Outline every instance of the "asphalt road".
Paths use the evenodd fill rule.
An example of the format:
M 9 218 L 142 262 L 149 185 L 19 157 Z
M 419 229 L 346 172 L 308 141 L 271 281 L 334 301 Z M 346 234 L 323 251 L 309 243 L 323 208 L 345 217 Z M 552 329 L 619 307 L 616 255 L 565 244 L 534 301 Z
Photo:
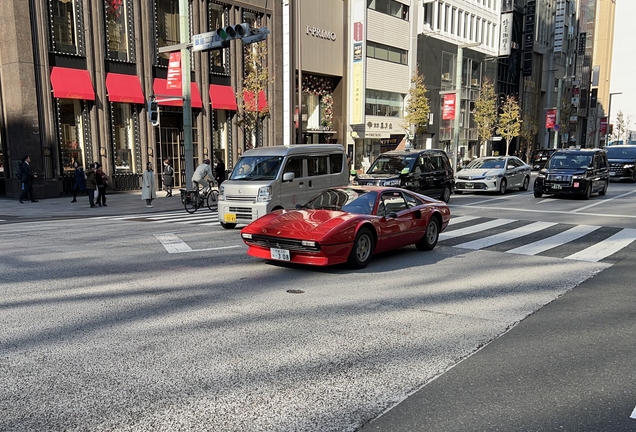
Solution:
M 165 208 L 119 216 L 109 201 L 108 214 L 89 214 L 70 221 L 56 215 L 52 220 L 1 224 L 0 229 L 4 247 L 0 254 L 2 325 L 0 329 L 0 430 L 167 430 L 262 431 L 449 430 L 628 430 L 633 402 L 633 298 L 625 281 L 633 264 L 634 243 L 595 263 L 542 254 L 529 256 L 506 252 L 501 244 L 473 251 L 442 241 L 433 252 L 422 253 L 410 248 L 376 257 L 367 269 L 355 272 L 343 267 L 313 269 L 262 262 L 246 256 L 237 231 L 224 231 L 205 212 L 197 218 Z M 532 196 L 514 193 L 500 197 L 484 196 L 453 197 L 453 215 L 491 220 L 506 217 L 516 220 L 515 227 L 538 220 L 552 221 L 564 229 L 586 218 L 579 209 L 597 201 L 547 200 L 546 212 L 527 212 L 538 207 Z M 603 198 L 621 211 L 615 217 L 587 216 L 611 233 L 630 228 L 633 194 L 618 198 L 630 185 L 620 185 Z M 527 241 L 541 238 L 541 233 L 533 233 Z

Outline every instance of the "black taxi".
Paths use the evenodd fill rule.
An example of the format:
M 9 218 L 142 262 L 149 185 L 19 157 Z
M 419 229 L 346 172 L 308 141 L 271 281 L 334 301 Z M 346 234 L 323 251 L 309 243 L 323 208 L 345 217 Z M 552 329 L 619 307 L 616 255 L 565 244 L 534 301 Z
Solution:
M 543 194 L 562 195 L 579 195 L 588 200 L 591 194 L 596 193 L 600 195 L 605 195 L 609 184 L 609 165 L 606 151 L 602 149 L 562 149 L 553 153 L 543 169 L 539 172 L 534 184 L 534 196 L 540 198 Z

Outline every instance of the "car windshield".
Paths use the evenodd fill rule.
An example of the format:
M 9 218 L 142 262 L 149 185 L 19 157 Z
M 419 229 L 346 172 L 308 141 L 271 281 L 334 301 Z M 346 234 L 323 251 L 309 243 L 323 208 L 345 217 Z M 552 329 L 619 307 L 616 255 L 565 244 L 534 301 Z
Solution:
M 477 159 L 470 162 L 466 167 L 466 169 L 503 169 L 505 166 L 505 159 L 501 158 L 495 159 Z
M 607 148 L 607 155 L 609 159 L 636 159 L 636 147 L 632 147 L 622 148 L 619 146 L 612 146 Z
M 412 169 L 414 163 L 417 158 L 416 154 L 405 156 L 399 156 L 381 155 L 375 160 L 367 172 L 367 174 L 400 174 L 404 168 Z
M 230 177 L 230 180 L 242 180 L 247 181 L 270 180 L 277 178 L 283 158 L 282 156 L 247 156 L 240 158 Z
M 300 208 L 330 210 L 338 210 L 351 213 L 360 214 L 372 214 L 373 209 L 377 196 L 377 192 L 351 188 L 334 188 L 327 189 L 317 195 Z
M 561 154 L 555 153 L 550 159 L 547 164 L 546 167 L 550 169 L 571 169 L 588 168 L 592 163 L 592 155 L 578 154 Z

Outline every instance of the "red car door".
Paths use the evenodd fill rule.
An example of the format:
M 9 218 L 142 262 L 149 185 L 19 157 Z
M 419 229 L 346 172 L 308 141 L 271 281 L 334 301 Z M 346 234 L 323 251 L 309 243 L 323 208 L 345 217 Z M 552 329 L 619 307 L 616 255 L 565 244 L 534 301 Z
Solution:
M 378 234 L 378 244 L 375 249 L 378 251 L 391 250 L 412 243 L 409 239 L 409 235 L 417 225 L 414 211 L 410 210 L 401 192 L 397 191 L 389 191 L 382 194 L 378 208 L 377 215 L 382 217 L 380 224 L 380 231 Z M 389 215 L 393 213 L 398 216 L 395 217 Z

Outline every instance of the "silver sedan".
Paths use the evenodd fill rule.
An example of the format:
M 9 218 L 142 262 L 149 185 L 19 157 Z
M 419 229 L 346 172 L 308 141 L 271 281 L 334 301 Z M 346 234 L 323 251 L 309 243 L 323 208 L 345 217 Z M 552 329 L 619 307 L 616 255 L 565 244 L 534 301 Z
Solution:
M 455 176 L 455 192 L 458 194 L 465 192 L 479 191 L 484 192 L 496 192 L 503 195 L 508 189 L 517 188 L 522 191 L 527 191 L 530 183 L 531 167 L 515 156 L 492 157 L 483 157 L 475 159 L 462 169 Z

